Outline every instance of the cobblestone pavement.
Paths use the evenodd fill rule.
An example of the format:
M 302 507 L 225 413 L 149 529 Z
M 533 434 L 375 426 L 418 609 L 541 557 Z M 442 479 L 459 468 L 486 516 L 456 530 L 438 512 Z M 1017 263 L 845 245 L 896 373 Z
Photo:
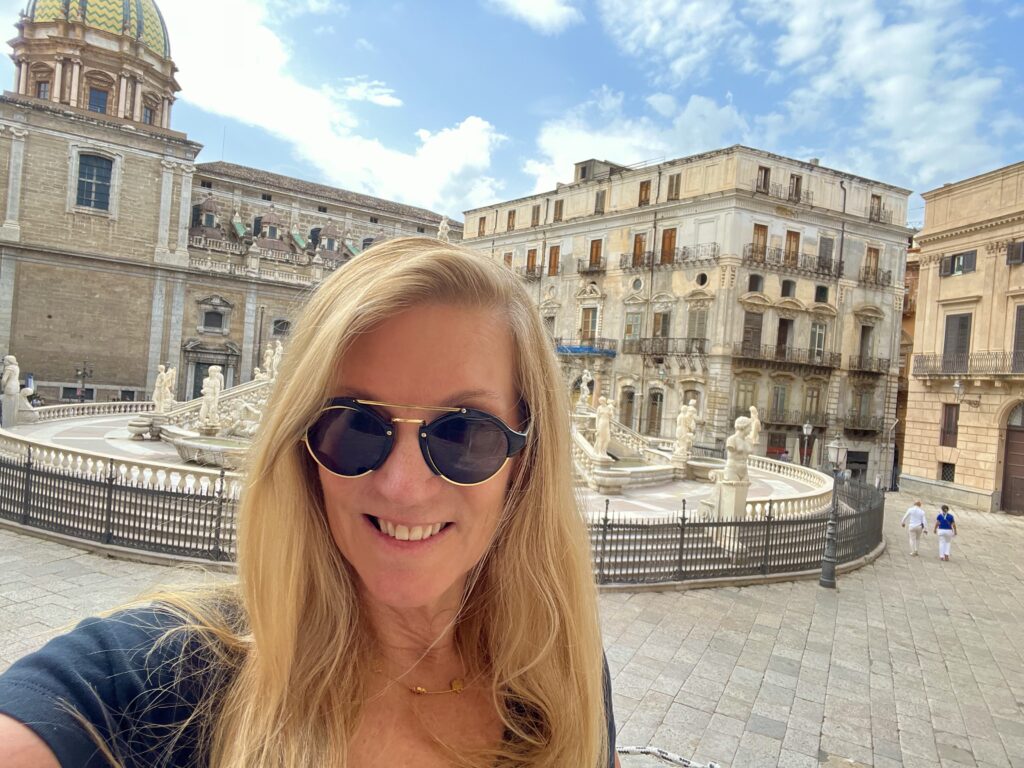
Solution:
M 653 744 L 701 762 L 717 761 L 723 768 L 749 766 L 962 766 L 1024 768 L 1024 519 L 970 512 L 958 514 L 959 530 L 950 562 L 939 562 L 935 536 L 926 537 L 921 558 L 910 558 L 898 520 L 910 499 L 891 494 L 887 506 L 887 550 L 875 563 L 840 577 L 838 591 L 824 590 L 813 581 L 677 592 L 604 592 L 601 604 L 621 744 Z M 225 577 L 115 561 L 0 529 L 0 669 L 77 619 L 120 603 L 156 585 Z M 656 765 L 645 758 L 623 758 L 624 768 Z

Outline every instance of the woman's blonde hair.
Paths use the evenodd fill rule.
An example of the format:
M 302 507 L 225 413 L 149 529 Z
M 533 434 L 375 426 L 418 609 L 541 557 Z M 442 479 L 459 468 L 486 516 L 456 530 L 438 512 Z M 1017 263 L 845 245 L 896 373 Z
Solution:
M 530 297 L 508 269 L 460 247 L 425 238 L 401 238 L 376 245 L 335 272 L 314 293 L 296 323 L 253 449 L 239 514 L 237 622 L 222 621 L 196 601 L 176 604 L 215 652 L 218 664 L 230 670 L 221 693 L 208 701 L 206 734 L 213 768 L 342 766 L 365 700 L 367 667 L 378 652 L 357 596 L 354 573 L 342 557 L 329 531 L 316 472 L 299 441 L 329 395 L 352 339 L 399 312 L 432 302 L 495 310 L 507 320 L 514 346 L 516 387 L 531 420 L 530 440 L 513 469 L 502 519 L 492 548 L 469 579 L 454 634 L 468 665 L 486 671 L 493 682 L 493 699 L 511 735 L 496 752 L 458 758 L 465 765 L 510 765 L 587 768 L 607 764 L 607 738 L 602 679 L 602 648 L 586 526 L 573 491 L 568 395 L 551 344 Z

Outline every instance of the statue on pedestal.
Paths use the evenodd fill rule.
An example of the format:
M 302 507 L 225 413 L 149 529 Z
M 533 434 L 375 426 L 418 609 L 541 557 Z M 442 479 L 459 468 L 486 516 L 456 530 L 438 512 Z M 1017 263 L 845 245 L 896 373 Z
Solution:
M 17 414 L 17 424 L 24 424 L 34 423 L 38 421 L 39 415 L 36 411 L 35 407 L 31 404 L 30 399 L 34 392 L 31 388 L 25 387 L 20 390 Z
M 749 482 L 747 460 L 754 447 L 751 437 L 754 422 L 750 418 L 741 416 L 736 419 L 734 425 L 735 433 L 726 440 L 726 464 L 720 479 L 727 482 Z
M 202 397 L 202 402 L 199 415 L 200 426 L 217 426 L 219 422 L 218 410 L 219 396 L 223 388 L 223 377 L 220 372 L 221 368 L 214 365 L 209 368 L 208 375 L 204 378 L 201 391 Z
M 697 422 L 696 400 L 691 399 L 688 404 L 681 407 L 676 422 L 676 440 L 675 453 L 689 457 L 695 437 Z
M 236 400 L 231 406 L 231 425 L 224 431 L 224 436 L 232 436 L 250 439 L 254 437 L 260 422 L 261 413 L 258 408 L 242 400 Z
M 272 343 L 268 342 L 263 354 L 262 370 L 267 376 L 271 380 L 274 376 L 274 347 Z
M 599 404 L 596 410 L 597 414 L 596 419 L 596 434 L 594 446 L 596 451 L 603 457 L 607 455 L 608 446 L 610 442 L 611 422 L 614 415 L 615 405 L 602 395 L 599 399 Z
M 283 356 L 283 346 L 280 340 L 275 342 L 272 360 L 272 372 L 271 374 L 272 378 L 276 379 L 278 375 L 280 366 Z
M 584 369 L 580 381 L 580 391 L 577 403 L 577 408 L 582 409 L 589 406 L 590 391 L 589 387 L 593 379 L 592 375 L 588 369 Z
M 253 381 L 268 381 L 272 378 L 269 373 L 264 371 L 259 367 L 255 367 L 253 373 Z
M 447 216 L 443 216 L 440 222 L 438 232 L 437 239 L 442 242 L 447 243 L 451 242 L 450 241 L 449 233 L 450 227 Z
M 3 369 L 2 378 L 0 378 L 0 387 L 4 395 L 18 395 L 21 389 L 20 384 L 20 368 L 14 355 L 8 355 L 3 358 Z
M 161 364 L 158 367 L 158 372 L 155 378 L 152 400 L 154 404 L 154 413 L 161 414 L 166 411 L 167 407 L 168 396 L 170 392 L 167 385 L 168 381 L 168 376 L 165 366 Z
M 751 443 L 756 447 L 759 442 L 759 438 L 762 427 L 762 425 L 757 407 L 752 405 L 749 409 L 751 425 L 750 438 Z

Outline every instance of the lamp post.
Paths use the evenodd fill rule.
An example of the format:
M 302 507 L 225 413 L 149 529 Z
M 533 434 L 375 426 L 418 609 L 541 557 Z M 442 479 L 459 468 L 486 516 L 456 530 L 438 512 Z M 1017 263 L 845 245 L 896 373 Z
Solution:
M 848 448 L 837 434 L 827 446 L 828 459 L 832 466 L 833 480 L 833 487 L 832 502 L 826 532 L 825 550 L 822 560 L 821 575 L 819 581 L 820 586 L 834 589 L 836 585 L 837 539 L 837 487 L 839 478 L 842 471 L 841 467 L 845 465 Z
M 980 404 L 980 398 L 969 399 L 965 399 L 966 390 L 962 381 L 958 377 L 953 384 L 953 391 L 956 404 L 965 404 L 972 408 L 978 408 Z
M 76 369 L 75 375 L 76 379 L 77 390 L 76 394 L 80 403 L 84 402 L 85 396 L 85 381 L 93 376 L 93 371 L 87 360 L 83 362 L 81 367 Z
M 804 438 L 804 447 L 802 465 L 807 466 L 810 464 L 810 437 L 813 431 L 813 426 L 809 421 L 803 425 L 802 430 Z

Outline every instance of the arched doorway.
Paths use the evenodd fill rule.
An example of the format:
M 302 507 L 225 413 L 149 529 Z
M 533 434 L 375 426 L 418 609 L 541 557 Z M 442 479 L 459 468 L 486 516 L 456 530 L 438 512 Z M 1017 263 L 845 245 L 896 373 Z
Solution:
M 620 393 L 620 399 L 618 413 L 618 420 L 623 424 L 633 430 L 634 426 L 635 390 L 631 388 L 623 388 Z
M 661 435 L 661 428 L 664 396 L 662 392 L 657 390 L 653 390 L 649 392 L 648 408 L 645 433 L 650 436 L 657 437 Z
M 1007 421 L 1004 455 L 1004 466 L 1001 501 L 1003 511 L 1024 512 L 1024 403 L 1020 403 L 1012 410 Z

